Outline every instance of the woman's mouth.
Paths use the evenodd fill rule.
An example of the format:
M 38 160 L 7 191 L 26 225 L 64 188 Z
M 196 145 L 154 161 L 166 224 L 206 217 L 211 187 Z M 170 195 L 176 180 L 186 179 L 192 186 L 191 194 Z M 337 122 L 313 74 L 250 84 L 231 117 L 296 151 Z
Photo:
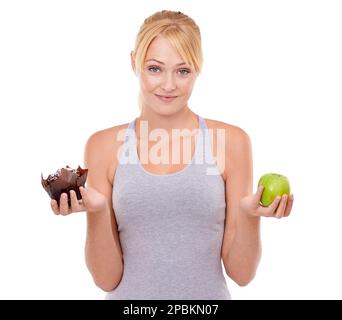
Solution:
M 172 101 L 178 97 L 176 96 L 161 95 L 157 95 L 157 94 L 155 95 L 161 100 L 165 102 L 169 102 Z

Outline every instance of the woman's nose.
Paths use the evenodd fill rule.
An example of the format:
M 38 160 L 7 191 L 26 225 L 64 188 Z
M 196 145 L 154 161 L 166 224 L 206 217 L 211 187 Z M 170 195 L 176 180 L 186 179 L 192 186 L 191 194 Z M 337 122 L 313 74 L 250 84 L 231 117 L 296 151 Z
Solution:
M 172 91 L 176 89 L 176 85 L 174 77 L 175 76 L 171 73 L 165 73 L 165 74 L 162 81 L 161 88 L 166 91 Z

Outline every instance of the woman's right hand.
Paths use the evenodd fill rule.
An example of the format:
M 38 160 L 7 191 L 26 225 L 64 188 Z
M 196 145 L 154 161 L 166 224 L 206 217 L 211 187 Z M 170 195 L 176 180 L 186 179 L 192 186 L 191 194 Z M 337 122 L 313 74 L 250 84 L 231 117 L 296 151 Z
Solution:
M 79 187 L 79 189 L 82 197 L 81 201 L 77 199 L 75 191 L 71 190 L 70 193 L 71 203 L 71 207 L 68 206 L 68 197 L 66 193 L 62 193 L 60 199 L 60 205 L 59 207 L 57 201 L 52 199 L 50 204 L 53 211 L 56 215 L 67 215 L 74 212 L 89 211 L 99 211 L 105 209 L 107 205 L 107 200 L 105 196 L 101 193 L 90 187 Z

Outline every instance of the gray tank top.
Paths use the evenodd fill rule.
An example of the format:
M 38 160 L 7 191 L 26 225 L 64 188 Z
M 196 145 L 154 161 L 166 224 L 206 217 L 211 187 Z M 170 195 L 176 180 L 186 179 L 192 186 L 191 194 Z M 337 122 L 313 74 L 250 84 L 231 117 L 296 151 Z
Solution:
M 196 138 L 195 152 L 190 162 L 179 172 L 163 175 L 153 174 L 144 169 L 137 155 L 135 125 L 136 119 L 130 122 L 124 138 L 123 148 L 115 174 L 113 186 L 113 206 L 118 226 L 119 235 L 123 252 L 124 269 L 122 278 L 118 286 L 106 295 L 106 299 L 149 299 L 172 300 L 180 299 L 229 300 L 230 294 L 223 273 L 221 258 L 221 249 L 223 238 L 226 205 L 224 180 L 221 176 L 211 153 L 210 138 L 205 120 L 198 115 L 199 127 Z

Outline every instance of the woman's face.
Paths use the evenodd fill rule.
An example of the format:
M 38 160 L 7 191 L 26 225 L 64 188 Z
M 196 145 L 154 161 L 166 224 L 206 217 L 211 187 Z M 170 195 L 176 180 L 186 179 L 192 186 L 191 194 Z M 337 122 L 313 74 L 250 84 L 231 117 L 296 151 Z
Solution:
M 144 112 L 152 111 L 162 115 L 170 115 L 176 113 L 187 106 L 188 101 L 191 95 L 194 84 L 198 74 L 193 67 L 185 63 L 179 54 L 165 37 L 160 35 L 152 41 L 146 55 L 146 57 L 141 72 L 138 76 L 140 85 L 140 90 Z M 134 70 L 134 61 L 132 60 Z

